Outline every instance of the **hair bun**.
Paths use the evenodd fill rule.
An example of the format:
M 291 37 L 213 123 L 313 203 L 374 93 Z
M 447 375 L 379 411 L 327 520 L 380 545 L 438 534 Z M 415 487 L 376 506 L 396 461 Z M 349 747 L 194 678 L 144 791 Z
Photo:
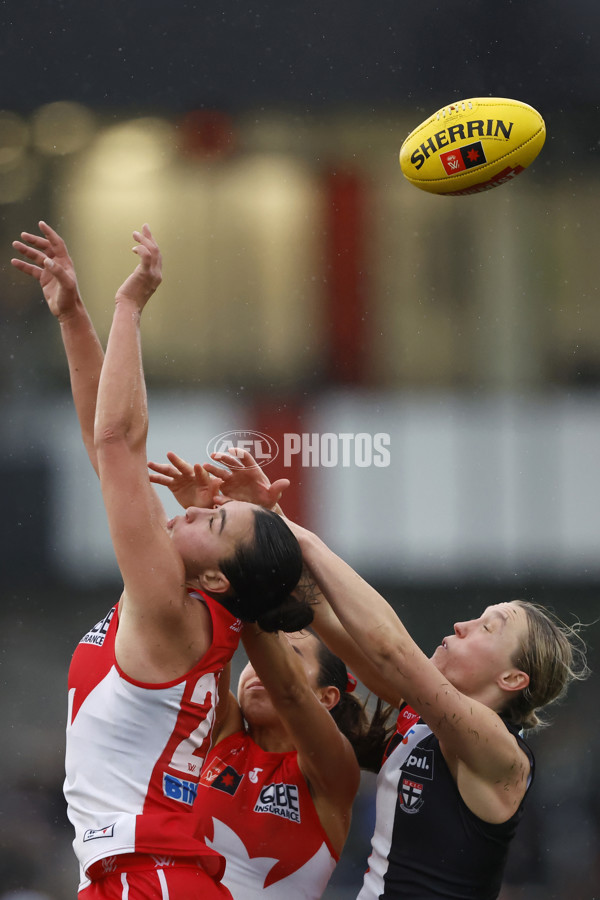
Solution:
M 305 600 L 298 599 L 291 595 L 285 601 L 275 608 L 268 610 L 257 618 L 256 622 L 263 631 L 268 632 L 282 631 L 287 632 L 294 632 L 303 630 L 313 621 L 314 615 L 311 605 Z

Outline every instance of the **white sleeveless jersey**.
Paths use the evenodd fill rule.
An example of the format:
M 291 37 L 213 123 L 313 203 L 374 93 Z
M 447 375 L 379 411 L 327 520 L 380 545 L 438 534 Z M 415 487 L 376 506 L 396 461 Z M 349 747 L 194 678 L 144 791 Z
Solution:
M 166 684 L 143 684 L 127 677 L 116 664 L 114 649 L 118 620 L 117 606 L 82 639 L 74 653 L 69 672 L 69 704 L 67 725 L 65 794 L 69 818 L 75 829 L 74 847 L 81 869 L 80 889 L 90 884 L 85 872 L 94 862 L 126 853 L 203 857 L 210 875 L 222 871 L 223 860 L 193 835 L 192 806 L 196 796 L 201 767 L 210 744 L 219 675 L 238 645 L 241 622 L 211 598 L 194 594 L 199 602 L 205 602 L 212 618 L 213 640 L 208 652 L 186 676 Z

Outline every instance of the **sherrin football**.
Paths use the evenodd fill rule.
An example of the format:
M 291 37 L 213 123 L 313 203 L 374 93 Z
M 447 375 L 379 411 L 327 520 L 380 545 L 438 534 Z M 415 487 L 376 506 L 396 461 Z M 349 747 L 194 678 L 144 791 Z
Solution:
M 455 196 L 476 194 L 509 182 L 524 170 L 536 157 L 544 144 L 546 132 L 544 119 L 532 106 L 516 100 L 482 96 L 453 103 L 436 112 L 410 133 L 402 145 L 400 152 L 401 170 L 410 183 L 423 190 L 433 193 Z

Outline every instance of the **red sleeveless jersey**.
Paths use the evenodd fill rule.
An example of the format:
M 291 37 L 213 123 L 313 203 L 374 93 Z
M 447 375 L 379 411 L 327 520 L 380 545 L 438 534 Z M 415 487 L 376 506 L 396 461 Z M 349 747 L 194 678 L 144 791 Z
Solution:
M 237 732 L 215 745 L 207 757 L 200 781 L 195 812 L 197 837 L 226 857 L 226 868 L 222 882 L 231 892 L 235 900 L 250 900 L 271 897 L 275 900 L 314 900 L 321 897 L 338 859 L 321 824 L 305 779 L 298 766 L 296 752 L 272 753 L 264 751 L 244 732 Z
M 192 808 L 196 797 L 201 768 L 210 743 L 220 673 L 238 646 L 241 622 L 210 597 L 193 593 L 198 602 L 205 602 L 212 619 L 213 640 L 208 651 L 188 674 L 166 684 L 143 684 L 128 677 L 117 665 L 114 648 L 119 616 L 116 606 L 82 638 L 73 656 L 69 672 L 69 706 L 67 728 L 65 793 L 69 817 L 75 829 L 74 847 L 81 869 L 81 889 L 90 883 L 85 871 L 96 861 L 128 852 L 203 857 L 209 874 L 219 875 L 223 865 L 222 859 L 193 835 Z

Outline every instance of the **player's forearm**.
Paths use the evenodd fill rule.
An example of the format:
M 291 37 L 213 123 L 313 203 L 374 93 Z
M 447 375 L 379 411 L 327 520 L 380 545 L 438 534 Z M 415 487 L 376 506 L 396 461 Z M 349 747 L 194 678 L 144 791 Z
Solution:
M 410 670 L 409 660 L 418 649 L 394 611 L 384 598 L 346 563 L 329 549 L 316 535 L 303 530 L 298 536 L 306 564 L 340 622 L 359 648 L 359 653 L 354 653 L 352 661 L 347 660 L 363 683 L 385 700 L 395 705 L 404 694 L 404 676 L 398 669 L 398 660 L 406 661 Z
M 107 443 L 123 440 L 133 447 L 146 440 L 148 417 L 146 391 L 142 362 L 140 331 L 140 311 L 133 302 L 122 300 L 116 305 L 99 382 L 94 431 L 94 441 L 97 451 Z
M 314 618 L 311 626 L 333 653 L 341 658 L 353 675 L 357 677 L 368 690 L 378 697 L 396 706 L 398 699 L 397 695 L 391 696 L 387 682 L 381 677 L 381 673 L 354 638 L 350 635 L 336 615 L 325 596 L 319 591 L 313 606 Z
M 68 364 L 73 399 L 81 430 L 83 441 L 94 468 L 97 472 L 97 460 L 94 445 L 94 424 L 99 381 L 104 357 L 104 352 L 89 316 L 83 304 L 78 304 L 75 310 L 67 317 L 59 318 L 62 339 Z
M 242 641 L 249 659 L 256 673 L 275 701 L 282 702 L 294 695 L 297 685 L 306 680 L 301 666 L 289 647 L 282 643 L 287 639 L 280 633 L 271 633 L 263 632 L 254 622 L 244 625 L 241 633 Z

